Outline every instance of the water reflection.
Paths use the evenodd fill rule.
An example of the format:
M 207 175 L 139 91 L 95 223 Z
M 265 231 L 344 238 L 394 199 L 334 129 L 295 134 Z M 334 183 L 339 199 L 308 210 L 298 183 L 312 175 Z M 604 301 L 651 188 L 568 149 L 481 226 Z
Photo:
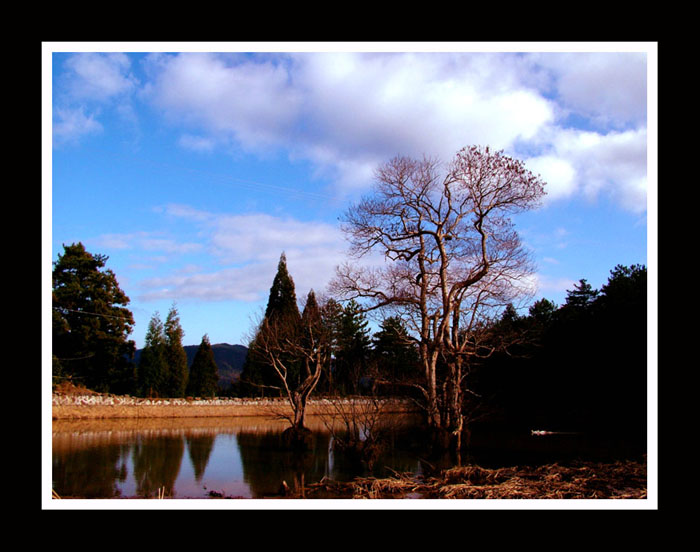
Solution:
M 299 490 L 326 477 L 338 480 L 347 480 L 359 475 L 375 474 L 381 476 L 389 470 L 417 472 L 420 468 L 417 458 L 393 445 L 381 456 L 372 472 L 333 451 L 333 437 L 320 419 L 312 419 L 309 424 L 313 432 L 311 447 L 302 453 L 291 452 L 283 446 L 281 435 L 287 422 L 258 418 L 142 420 L 54 421 L 52 450 L 53 488 L 61 497 L 110 498 L 153 498 L 162 493 L 171 498 L 205 498 L 211 493 L 244 498 L 258 498 L 279 496 L 282 481 L 291 489 Z
M 197 434 L 193 432 L 190 434 L 186 434 L 185 438 L 189 455 L 194 471 L 195 481 L 199 483 L 201 480 L 213 449 L 215 440 L 215 436 L 211 431 L 203 434 Z
M 182 436 L 174 435 L 145 435 L 138 436 L 133 446 L 132 454 L 133 462 L 133 474 L 136 485 L 136 492 L 138 496 L 146 498 L 157 496 L 158 490 L 162 488 L 166 496 L 174 496 L 175 484 L 179 473 L 184 451 L 184 442 Z
M 291 490 L 298 490 L 325 477 L 339 481 L 370 475 L 383 477 L 397 473 L 421 474 L 436 468 L 450 467 L 455 459 L 430 457 L 414 418 L 390 414 L 385 420 L 391 428 L 387 446 L 375 461 L 372 470 L 359 464 L 350 456 L 334 449 L 334 438 L 341 438 L 337 428 L 330 432 L 321 418 L 309 418 L 309 427 L 314 431 L 311 446 L 303 453 L 292 453 L 282 445 L 282 432 L 288 425 L 286 421 L 261 417 L 249 418 L 220 418 L 71 421 L 54 421 L 52 450 L 53 488 L 61 497 L 100 498 L 151 498 L 163 494 L 170 498 L 208 498 L 211 492 L 228 497 L 262 498 L 279 496 L 283 481 Z M 617 436 L 555 435 L 547 437 L 532 437 L 529 432 L 515 435 L 487 432 L 473 436 L 468 454 L 462 456 L 461 461 L 489 468 L 517 465 L 534 465 L 579 459 L 601 461 L 638 457 L 643 451 L 628 448 Z

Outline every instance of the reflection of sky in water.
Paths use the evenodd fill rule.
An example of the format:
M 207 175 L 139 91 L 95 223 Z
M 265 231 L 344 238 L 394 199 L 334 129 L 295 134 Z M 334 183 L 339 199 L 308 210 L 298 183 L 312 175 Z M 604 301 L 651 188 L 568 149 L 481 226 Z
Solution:
M 199 484 L 195 484 L 190 496 L 198 497 L 211 491 L 223 492 L 225 496 L 239 496 L 250 497 L 250 492 L 248 486 L 243 479 L 243 471 L 239 448 L 235 434 L 220 434 L 216 438 L 207 466 Z M 194 474 L 192 464 L 190 463 L 188 476 L 183 478 L 182 494 L 190 494 L 184 490 L 185 481 L 190 483 L 194 481 Z M 180 480 L 176 487 L 180 489 Z
M 283 480 L 292 488 L 297 484 L 307 485 L 327 477 L 337 480 L 348 480 L 357 475 L 384 477 L 396 473 L 422 472 L 419 458 L 428 458 L 423 444 L 409 438 L 413 446 L 389 448 L 376 462 L 374 473 L 362 472 L 342 454 L 331 451 L 332 437 L 320 426 L 314 429 L 313 447 L 304 455 L 294 454 L 280 446 L 280 434 L 287 425 L 259 419 L 247 422 L 230 419 L 219 419 L 114 421 L 61 421 L 53 424 L 52 461 L 52 485 L 59 496 L 92 498 L 143 497 L 157 498 L 159 489 L 165 488 L 166 496 L 176 498 L 208 498 L 211 491 L 230 497 L 260 498 L 276 496 Z M 595 445 L 576 435 L 555 436 L 550 439 L 533 437 L 529 433 L 507 437 L 486 446 L 472 448 L 463 460 L 487 467 L 499 467 L 521 463 L 556 462 L 563 458 L 580 457 L 585 450 L 587 456 L 597 451 L 609 454 L 614 448 L 607 440 Z M 404 439 L 413 433 L 414 425 L 403 430 Z
M 174 486 L 175 491 L 174 498 L 207 498 L 209 491 L 219 492 L 227 496 L 251 497 L 250 489 L 244 479 L 240 453 L 235 435 L 231 434 L 220 434 L 216 438 L 204 471 L 197 481 L 194 464 L 189 455 L 188 446 L 186 441 L 177 477 Z M 117 483 L 117 487 L 121 492 L 121 496 L 135 496 L 137 492 L 137 484 L 134 477 L 134 469 L 133 452 L 130 446 L 122 460 L 126 465 L 127 481 Z
M 197 427 L 194 421 L 187 427 L 177 428 L 177 421 L 163 422 L 167 427 L 160 428 L 157 422 L 108 422 L 92 421 L 88 426 L 68 421 L 54 424 L 53 443 L 53 485 L 59 495 L 101 498 L 145 496 L 155 498 L 163 487 L 167 496 L 175 498 L 207 498 L 211 491 L 230 497 L 260 498 L 277 494 L 283 480 L 291 487 L 300 481 L 307 484 L 328 476 L 341 479 L 348 476 L 337 469 L 340 465 L 331 453 L 330 434 L 316 428 L 315 444 L 309 453 L 297 456 L 279 448 L 279 436 L 285 425 L 260 422 L 238 427 L 229 419 L 223 427 L 215 427 L 213 420 L 207 420 L 204 427 Z

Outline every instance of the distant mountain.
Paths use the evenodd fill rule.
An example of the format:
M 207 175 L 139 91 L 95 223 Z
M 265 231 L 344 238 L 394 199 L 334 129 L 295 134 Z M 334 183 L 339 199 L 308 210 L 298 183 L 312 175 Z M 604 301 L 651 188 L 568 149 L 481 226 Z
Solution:
M 225 343 L 212 344 L 212 349 L 219 373 L 219 385 L 225 388 L 229 386 L 240 377 L 247 354 L 248 348 L 242 345 L 233 345 Z M 193 360 L 200 345 L 189 345 L 184 347 L 187 356 L 188 368 L 192 365 Z M 135 354 L 134 361 L 138 364 L 142 350 L 138 349 Z

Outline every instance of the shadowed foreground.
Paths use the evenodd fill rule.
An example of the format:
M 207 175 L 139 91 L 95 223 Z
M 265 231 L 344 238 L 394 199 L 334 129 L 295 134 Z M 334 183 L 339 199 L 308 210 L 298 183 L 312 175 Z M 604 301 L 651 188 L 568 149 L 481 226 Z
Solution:
M 512 467 L 496 469 L 487 469 L 476 466 L 455 467 L 427 477 L 397 474 L 393 477 L 381 479 L 371 478 L 358 478 L 351 482 L 343 483 L 326 480 L 289 492 L 288 498 L 352 498 L 385 499 L 397 498 L 458 499 L 647 499 L 647 477 L 645 464 L 631 461 L 611 463 L 578 463 L 567 466 L 553 464 L 536 467 Z
M 457 467 L 446 470 L 435 476 L 425 477 L 398 474 L 389 478 L 358 478 L 349 482 L 339 482 L 326 479 L 295 489 L 291 488 L 284 482 L 279 494 L 265 498 L 285 499 L 531 499 L 647 499 L 646 465 L 632 461 L 611 463 L 580 463 L 569 466 L 553 464 L 536 467 L 514 467 L 495 469 L 487 469 L 476 466 Z M 216 499 L 241 499 L 242 497 L 228 496 L 212 491 L 209 496 Z M 81 497 L 61 497 L 54 493 L 53 499 Z M 161 495 L 157 497 L 167 499 L 167 495 Z

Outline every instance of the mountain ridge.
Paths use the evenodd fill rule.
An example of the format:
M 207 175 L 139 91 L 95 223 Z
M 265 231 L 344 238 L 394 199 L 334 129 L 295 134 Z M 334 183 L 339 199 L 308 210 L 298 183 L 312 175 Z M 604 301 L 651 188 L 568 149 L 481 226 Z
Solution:
M 211 345 L 217 367 L 219 374 L 219 385 L 224 388 L 228 387 L 240 377 L 248 350 L 245 346 L 237 344 L 219 343 Z M 187 357 L 188 370 L 191 366 L 195 355 L 200 345 L 185 345 L 184 347 Z M 138 364 L 143 349 L 137 349 L 134 356 L 134 362 Z

